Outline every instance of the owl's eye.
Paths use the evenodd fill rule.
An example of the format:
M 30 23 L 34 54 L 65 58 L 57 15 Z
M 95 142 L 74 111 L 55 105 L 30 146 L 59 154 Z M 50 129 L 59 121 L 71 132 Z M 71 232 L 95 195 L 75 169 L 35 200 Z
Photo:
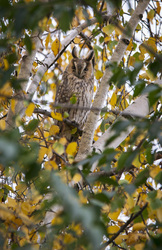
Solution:
M 88 71 L 88 67 L 87 65 L 84 69 L 85 72 Z

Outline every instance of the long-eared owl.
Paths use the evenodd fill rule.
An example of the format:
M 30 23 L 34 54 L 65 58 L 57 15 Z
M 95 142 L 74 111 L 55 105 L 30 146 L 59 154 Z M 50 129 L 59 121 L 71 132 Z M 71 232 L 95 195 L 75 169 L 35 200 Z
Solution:
M 62 81 L 57 90 L 56 94 L 56 98 L 55 102 L 60 103 L 67 104 L 67 108 L 56 110 L 64 116 L 64 112 L 67 112 L 69 116 L 68 117 L 69 120 L 78 124 L 79 128 L 83 129 L 87 116 L 88 110 L 91 106 L 93 96 L 94 80 L 94 75 L 93 71 L 94 65 L 94 53 L 92 49 L 88 54 L 87 57 L 83 59 L 79 59 L 77 55 L 76 47 L 74 47 L 72 51 L 72 55 L 73 57 L 69 64 L 66 68 L 64 72 L 62 77 Z M 64 136 L 69 142 L 71 139 L 71 130 L 67 124 L 59 123 L 61 127 L 61 136 Z M 74 96 L 75 100 L 75 106 L 81 107 L 81 109 L 75 109 L 68 107 L 72 105 L 71 100 Z

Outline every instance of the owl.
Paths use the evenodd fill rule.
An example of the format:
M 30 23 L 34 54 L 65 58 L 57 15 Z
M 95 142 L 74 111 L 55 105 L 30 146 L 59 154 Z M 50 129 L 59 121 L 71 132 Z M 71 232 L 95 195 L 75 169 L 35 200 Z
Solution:
M 57 90 L 56 95 L 55 103 L 63 103 L 65 106 L 67 103 L 67 108 L 61 109 L 56 111 L 61 113 L 63 118 L 66 111 L 68 114 L 68 119 L 78 125 L 78 127 L 82 130 L 84 126 L 89 110 L 86 108 L 90 108 L 92 103 L 94 84 L 94 71 L 93 73 L 94 65 L 94 54 L 93 49 L 89 52 L 85 59 L 78 58 L 77 53 L 76 47 L 74 47 L 72 51 L 72 55 L 73 57 L 69 64 L 66 68 L 64 72 L 62 77 L 62 81 Z M 61 136 L 64 136 L 70 142 L 72 137 L 71 132 L 71 128 L 66 123 L 62 122 L 58 122 L 59 124 Z M 75 109 L 68 107 L 72 105 L 72 99 L 75 100 L 75 107 L 78 106 L 84 109 Z

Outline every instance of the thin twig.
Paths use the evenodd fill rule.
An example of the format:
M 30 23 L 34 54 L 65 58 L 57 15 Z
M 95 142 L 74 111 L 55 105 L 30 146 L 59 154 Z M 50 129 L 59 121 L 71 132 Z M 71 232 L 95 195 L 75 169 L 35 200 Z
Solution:
M 131 222 L 140 215 L 141 215 L 144 210 L 145 210 L 148 205 L 148 203 L 146 203 L 138 212 L 132 215 L 131 215 L 129 220 L 127 220 L 127 222 L 122 226 L 121 227 L 118 231 L 118 232 L 114 234 L 114 236 L 109 239 L 106 243 L 102 244 L 100 249 L 105 249 L 105 247 L 106 247 L 115 240 L 120 233 L 124 231 Z

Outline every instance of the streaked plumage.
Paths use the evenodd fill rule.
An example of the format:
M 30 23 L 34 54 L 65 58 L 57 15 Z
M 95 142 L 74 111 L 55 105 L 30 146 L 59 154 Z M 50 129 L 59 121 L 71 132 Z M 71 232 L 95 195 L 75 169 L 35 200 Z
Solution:
M 70 98 L 76 96 L 76 103 L 73 105 L 77 105 L 81 107 L 90 107 L 92 102 L 93 95 L 94 81 L 93 64 L 94 56 L 94 52 L 90 51 L 85 59 L 80 59 L 77 57 L 76 48 L 74 47 L 72 54 L 73 58 L 65 70 L 63 74 L 62 81 L 58 88 L 56 95 L 55 103 L 63 103 L 71 106 Z M 80 129 L 83 129 L 87 117 L 88 111 L 86 110 L 65 108 L 59 110 L 63 117 L 65 110 L 69 115 L 68 119 L 78 124 Z M 69 142 L 71 139 L 70 128 L 65 124 L 58 123 L 61 127 L 61 136 L 65 136 Z

